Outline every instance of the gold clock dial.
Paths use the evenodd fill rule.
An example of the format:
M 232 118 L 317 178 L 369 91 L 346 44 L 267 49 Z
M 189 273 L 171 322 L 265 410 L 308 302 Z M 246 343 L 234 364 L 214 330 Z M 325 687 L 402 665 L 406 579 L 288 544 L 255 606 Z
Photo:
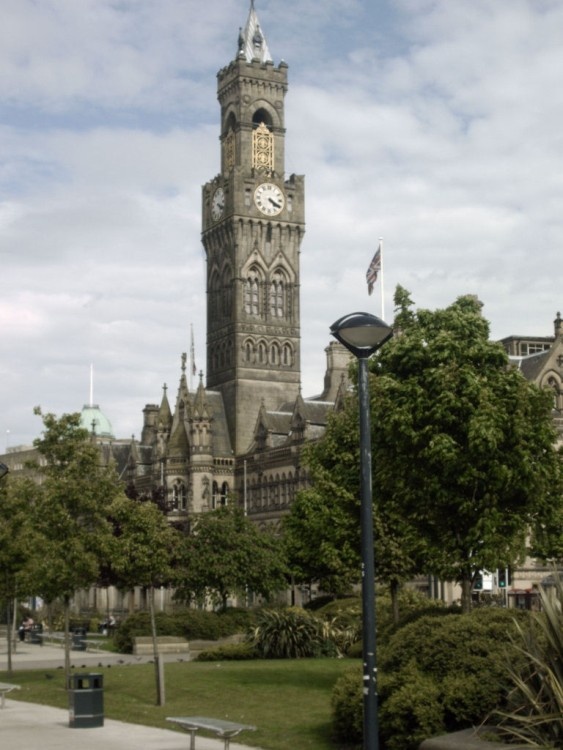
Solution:
M 225 205 L 225 197 L 223 188 L 218 188 L 214 193 L 212 199 L 211 208 L 211 212 L 213 220 L 216 221 L 220 219 L 223 214 L 224 209 Z
M 255 204 L 262 213 L 269 216 L 277 215 L 283 210 L 285 203 L 285 199 L 283 193 L 279 187 L 272 183 L 263 183 L 256 188 L 254 195 Z

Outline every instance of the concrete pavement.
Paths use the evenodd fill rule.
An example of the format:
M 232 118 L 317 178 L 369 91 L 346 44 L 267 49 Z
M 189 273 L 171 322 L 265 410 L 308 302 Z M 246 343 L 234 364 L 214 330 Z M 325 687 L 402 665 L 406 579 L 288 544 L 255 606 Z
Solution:
M 0 730 L 1 746 L 17 750 L 101 750 L 189 750 L 190 735 L 179 731 L 160 729 L 116 721 L 105 718 L 103 727 L 91 728 L 69 728 L 69 710 L 17 701 L 17 691 L 13 691 L 6 697 L 5 708 L 0 710 Z M 17 673 L 25 669 L 53 669 L 62 668 L 64 664 L 63 649 L 57 646 L 18 644 L 17 653 L 13 654 L 12 663 L 13 672 L 9 679 L 4 675 L 1 680 L 18 684 Z M 76 670 L 94 671 L 98 667 L 123 663 L 136 664 L 149 661 L 151 657 L 139 657 L 101 652 L 71 652 L 71 663 Z M 223 750 L 223 741 L 204 737 L 196 735 L 196 750 Z M 5 672 L 7 668 L 7 655 L 4 641 L 0 650 L 0 671 Z M 231 741 L 230 750 L 250 750 L 243 745 Z M 178 659 L 178 655 L 167 655 L 167 659 L 174 661 Z

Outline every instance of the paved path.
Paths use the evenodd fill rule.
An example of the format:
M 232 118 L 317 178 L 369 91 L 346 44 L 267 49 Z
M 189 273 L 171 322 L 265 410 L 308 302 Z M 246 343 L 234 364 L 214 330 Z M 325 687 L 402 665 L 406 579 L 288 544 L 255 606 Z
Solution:
M 91 728 L 70 728 L 68 710 L 18 701 L 16 690 L 6 698 L 5 708 L 0 710 L 0 747 L 15 750 L 189 750 L 189 735 L 178 731 L 153 728 L 105 719 L 103 727 Z M 52 669 L 64 666 L 63 649 L 58 646 L 19 644 L 12 660 L 13 672 L 9 679 L 4 676 L 3 681 L 18 683 L 17 672 L 26 669 Z M 141 657 L 105 653 L 71 652 L 71 663 L 75 669 L 85 668 L 90 670 L 110 664 L 125 663 L 134 664 L 150 661 L 150 657 Z M 223 750 L 223 741 L 198 736 L 196 740 L 196 750 Z M 8 666 L 5 642 L 0 645 L 0 672 L 5 672 Z M 241 744 L 230 742 L 230 750 L 251 750 Z M 167 659 L 174 661 L 178 660 L 178 655 L 167 655 Z

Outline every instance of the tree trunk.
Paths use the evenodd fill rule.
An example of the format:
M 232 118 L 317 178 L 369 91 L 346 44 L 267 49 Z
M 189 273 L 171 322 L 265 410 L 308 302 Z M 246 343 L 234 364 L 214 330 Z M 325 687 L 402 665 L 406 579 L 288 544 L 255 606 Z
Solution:
M 472 578 L 470 574 L 469 577 L 465 576 L 464 577 L 461 582 L 462 591 L 461 600 L 462 613 L 467 614 L 471 612 L 472 608 Z
M 165 692 L 163 664 L 161 662 L 158 650 L 158 646 L 154 598 L 154 588 L 152 585 L 148 591 L 148 598 L 152 637 L 155 668 L 155 674 L 157 701 L 156 705 L 161 706 L 165 705 Z
M 70 673 L 71 672 L 70 667 L 70 597 L 67 595 L 64 596 L 64 658 L 65 680 L 65 685 L 67 690 L 69 689 Z
M 8 599 L 7 610 L 6 608 L 7 636 L 7 668 L 8 674 L 12 675 L 12 619 L 11 614 L 10 599 Z

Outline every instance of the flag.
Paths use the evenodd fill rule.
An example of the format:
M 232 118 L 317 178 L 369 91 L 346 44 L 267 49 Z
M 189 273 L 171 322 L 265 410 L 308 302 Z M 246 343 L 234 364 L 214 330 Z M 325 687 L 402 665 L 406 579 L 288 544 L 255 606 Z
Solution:
M 366 276 L 368 287 L 368 294 L 371 295 L 373 291 L 373 288 L 378 276 L 378 274 L 381 269 L 381 244 L 380 244 L 369 266 L 367 271 Z

